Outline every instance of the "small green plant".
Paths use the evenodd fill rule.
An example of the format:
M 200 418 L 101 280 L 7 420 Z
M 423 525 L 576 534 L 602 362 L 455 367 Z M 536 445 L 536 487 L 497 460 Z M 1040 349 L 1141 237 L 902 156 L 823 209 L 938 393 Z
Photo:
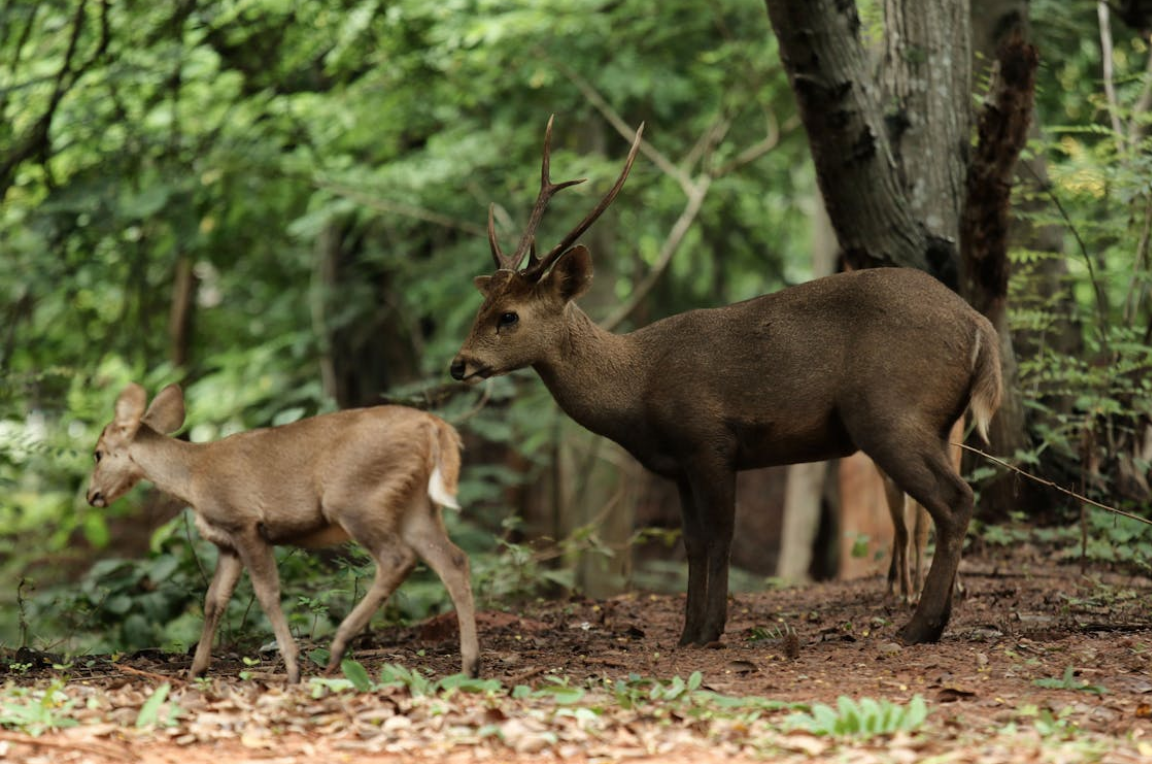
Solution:
M 388 687 L 404 687 L 414 696 L 428 696 L 457 692 L 480 693 L 493 693 L 503 688 L 499 680 L 474 678 L 461 674 L 450 675 L 438 681 L 432 681 L 418 670 L 411 670 L 395 664 L 385 664 L 381 669 L 379 680 L 374 682 L 362 664 L 354 660 L 346 659 L 340 663 L 345 679 L 341 680 L 318 678 L 311 680 L 318 687 L 338 691 L 353 689 L 358 692 L 371 692 Z
M 146 729 L 156 727 L 169 727 L 174 725 L 182 712 L 177 704 L 169 702 L 167 706 L 167 713 L 162 714 L 172 686 L 166 682 L 157 687 L 141 707 L 134 725 L 139 729 Z
M 916 694 L 906 707 L 886 700 L 863 698 L 857 701 L 842 695 L 838 700 L 836 708 L 823 704 L 815 704 L 808 711 L 795 713 L 786 718 L 784 724 L 787 729 L 804 730 L 816 735 L 840 737 L 868 738 L 902 732 L 912 732 L 920 728 L 928 716 L 928 709 L 922 696 Z
M 253 671 L 247 670 L 259 666 L 261 662 L 259 658 L 251 658 L 247 656 L 242 656 L 241 659 L 247 669 L 239 671 L 238 675 L 241 680 L 249 680 L 253 675 Z
M 852 558 L 857 559 L 862 559 L 868 556 L 869 545 L 871 540 L 869 534 L 860 533 L 856 533 L 853 539 L 850 553 Z
M 1030 720 L 1037 733 L 1046 738 L 1055 738 L 1063 740 L 1070 739 L 1078 733 L 1078 726 L 1068 717 L 1075 711 L 1071 706 L 1067 706 L 1055 713 L 1050 709 L 1029 704 L 1021 707 L 1018 714 L 1022 719 Z M 1015 722 L 1011 727 L 1014 731 Z
M 754 643 L 768 640 L 779 641 L 783 640 L 795 632 L 787 623 L 780 624 L 767 627 L 757 626 L 751 628 L 748 632 L 747 641 Z
M 1067 666 L 1062 678 L 1044 678 L 1033 680 L 1033 684 L 1040 687 L 1052 689 L 1062 689 L 1088 692 L 1093 694 L 1102 695 L 1108 692 L 1107 688 L 1101 685 L 1093 685 L 1085 681 L 1080 681 L 1075 678 L 1075 669 L 1071 666 Z
M 74 700 L 68 698 L 64 691 L 66 683 L 58 678 L 42 690 L 31 688 L 17 687 L 10 685 L 4 688 L 3 699 L 0 703 L 0 727 L 17 730 L 33 736 L 38 736 L 46 732 L 74 726 L 78 723 L 75 719 L 70 718 L 70 713 L 75 704 Z

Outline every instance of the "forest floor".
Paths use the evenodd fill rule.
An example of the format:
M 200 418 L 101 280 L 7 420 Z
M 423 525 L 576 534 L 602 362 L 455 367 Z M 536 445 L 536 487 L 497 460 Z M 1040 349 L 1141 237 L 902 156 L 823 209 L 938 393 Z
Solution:
M 677 648 L 683 597 L 633 594 L 599 602 L 584 599 L 534 604 L 518 614 L 483 612 L 480 622 L 484 680 L 450 687 L 459 658 L 452 614 L 409 629 L 383 629 L 358 642 L 353 659 L 368 671 L 326 681 L 309 661 L 303 684 L 287 688 L 273 658 L 257 666 L 220 648 L 208 679 L 189 683 L 181 677 L 189 658 L 152 652 L 111 658 L 77 659 L 65 669 L 8 660 L 0 713 L 0 760 L 35 762 L 423 762 L 635 761 L 673 764 L 758 761 L 947 762 L 1148 762 L 1152 753 L 1152 580 L 1053 563 L 1044 553 L 1024 545 L 962 563 L 965 592 L 940 643 L 903 647 L 894 638 L 909 609 L 885 597 L 880 578 L 819 584 L 733 596 L 725 641 L 711 648 Z M 842 695 L 856 700 L 855 709 L 837 706 Z

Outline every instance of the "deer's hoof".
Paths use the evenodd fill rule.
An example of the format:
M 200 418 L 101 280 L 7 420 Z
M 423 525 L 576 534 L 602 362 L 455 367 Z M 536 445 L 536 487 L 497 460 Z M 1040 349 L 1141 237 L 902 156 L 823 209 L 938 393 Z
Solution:
M 900 629 L 897 636 L 906 645 L 932 643 L 939 641 L 944 629 L 944 624 L 934 625 L 914 617 L 910 622 Z

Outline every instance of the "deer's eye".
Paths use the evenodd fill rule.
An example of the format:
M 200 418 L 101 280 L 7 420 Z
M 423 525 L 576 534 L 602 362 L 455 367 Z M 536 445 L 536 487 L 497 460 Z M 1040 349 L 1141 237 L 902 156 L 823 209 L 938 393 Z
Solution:
M 515 325 L 518 321 L 518 314 L 514 312 L 503 312 L 498 319 L 498 327 L 505 328 Z
M 102 460 L 103 456 L 103 451 L 97 450 L 94 455 L 95 462 L 98 463 Z

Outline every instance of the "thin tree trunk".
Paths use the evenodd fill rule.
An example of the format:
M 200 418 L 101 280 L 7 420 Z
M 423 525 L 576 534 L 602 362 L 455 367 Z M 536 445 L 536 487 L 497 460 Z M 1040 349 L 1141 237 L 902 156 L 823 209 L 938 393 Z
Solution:
M 169 357 L 172 364 L 177 367 L 185 367 L 188 362 L 193 322 L 195 311 L 195 296 L 199 285 L 195 274 L 192 259 L 187 253 L 181 253 L 178 257 L 173 278 L 172 297 L 168 326 L 169 344 Z
M 1000 336 L 1006 394 L 990 430 L 993 452 L 1011 454 L 1025 445 L 1025 414 L 1019 390 L 1019 375 L 1007 313 L 1009 264 L 1008 251 L 1011 193 L 1017 160 L 1027 140 L 1033 105 L 1038 53 L 1017 34 L 1003 45 L 998 54 L 998 68 L 992 91 L 978 121 L 979 139 L 974 159 L 969 169 L 962 233 L 963 291 L 965 298 L 990 319 Z M 984 511 L 993 516 L 1005 516 L 1015 501 L 1014 479 L 1002 478 L 984 490 L 985 502 L 995 505 Z
M 829 461 L 789 465 L 787 472 L 779 555 L 776 575 L 785 581 L 802 582 L 809 579 L 813 555 L 813 547 L 819 534 L 826 476 L 830 467 Z M 814 278 L 835 273 L 837 244 L 830 220 L 821 199 L 817 197 L 813 218 L 812 269 Z M 835 473 L 835 463 L 831 463 Z

